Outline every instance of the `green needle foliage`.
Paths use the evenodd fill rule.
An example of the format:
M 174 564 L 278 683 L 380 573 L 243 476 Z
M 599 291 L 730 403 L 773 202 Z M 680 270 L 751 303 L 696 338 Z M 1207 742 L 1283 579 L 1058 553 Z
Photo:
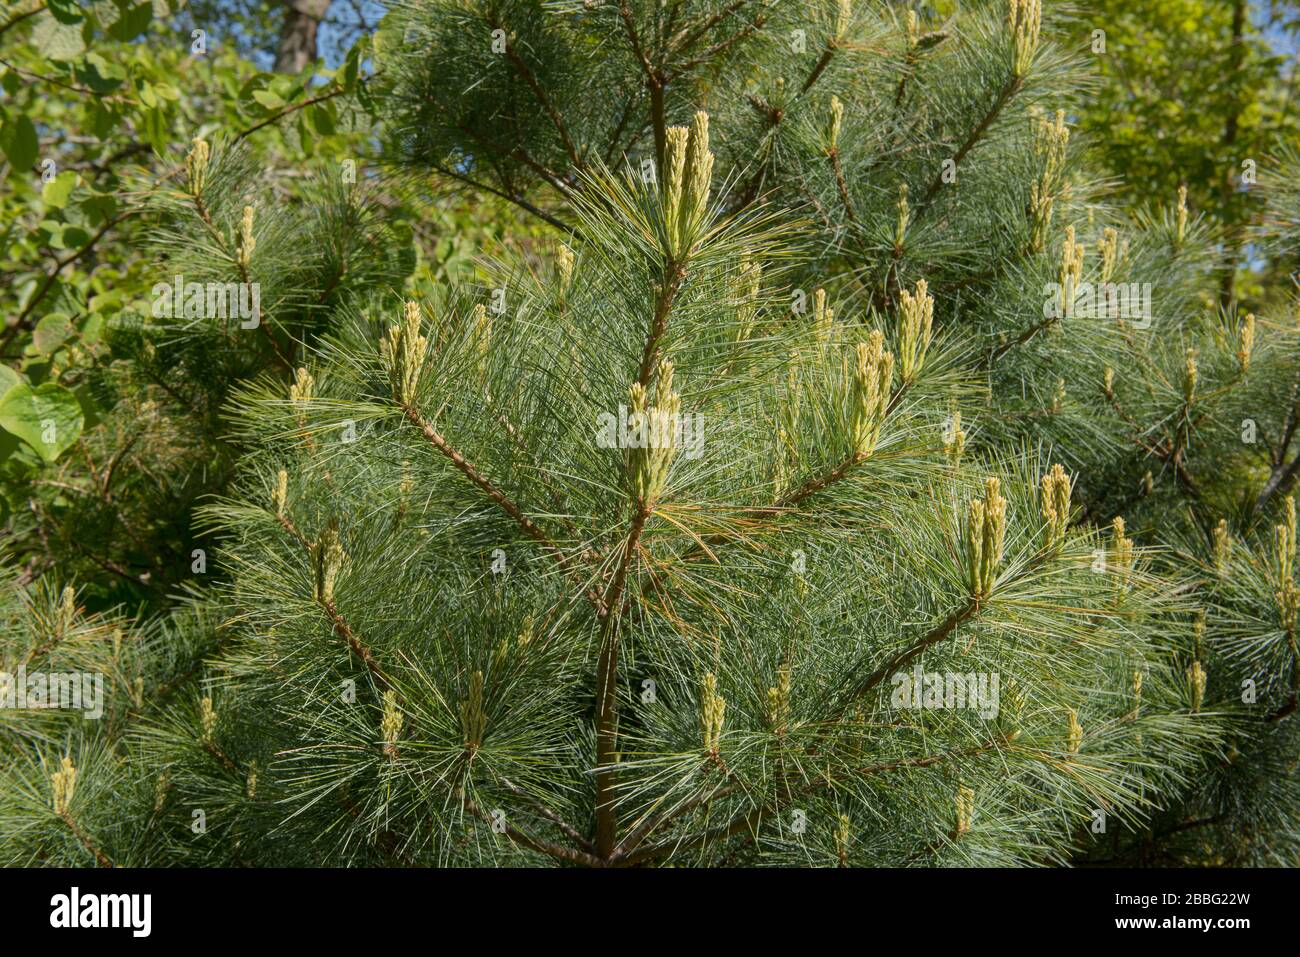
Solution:
M 1300 689 L 1295 556 L 1300 368 L 1295 315 L 1245 316 L 1219 302 L 1217 238 L 1181 195 L 1138 215 L 1108 204 L 1069 130 L 1089 82 L 1078 23 L 1033 0 L 979 3 L 940 23 L 885 3 L 701 0 L 670 3 L 419 2 L 399 3 L 374 40 L 383 155 L 404 179 L 432 173 L 493 193 L 554 228 L 553 239 L 486 267 L 480 279 L 391 298 L 403 278 L 375 213 L 327 191 L 310 226 L 329 238 L 352 223 L 354 245 L 300 244 L 304 214 L 247 205 L 219 179 L 251 174 L 237 150 L 193 147 L 210 165 L 175 196 L 166 258 L 207 281 L 259 268 L 274 319 L 225 350 L 226 327 L 181 319 L 152 326 L 169 365 L 248 361 L 270 371 L 226 376 L 225 439 L 240 452 L 233 482 L 199 512 L 219 575 L 179 613 L 141 630 L 137 650 L 144 699 L 98 730 L 48 715 L 13 720 L 0 812 L 25 837 L 5 849 L 11 863 L 171 863 L 197 865 L 963 866 L 1086 863 L 1297 863 L 1296 697 Z M 43 637 L 77 612 L 50 591 L 41 605 L 16 590 L 2 661 L 39 661 L 64 644 Z M 1294 256 L 1294 188 L 1270 188 L 1256 242 L 1263 255 Z M 1261 183 L 1285 184 L 1295 158 L 1260 163 Z M 358 285 L 327 310 L 333 275 Z

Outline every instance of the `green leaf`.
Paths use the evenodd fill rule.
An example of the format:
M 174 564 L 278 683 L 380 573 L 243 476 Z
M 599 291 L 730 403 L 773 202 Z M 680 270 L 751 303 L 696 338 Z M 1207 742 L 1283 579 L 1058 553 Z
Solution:
M 46 11 L 37 19 L 31 38 L 41 54 L 50 59 L 62 61 L 75 59 L 83 53 L 86 48 L 81 25 L 61 23 Z
M 77 225 L 67 224 L 62 229 L 60 237 L 65 249 L 80 249 L 84 247 L 90 242 L 91 236 L 89 232 Z
M 37 324 L 33 332 L 33 344 L 39 354 L 50 356 L 71 337 L 74 331 L 74 327 L 69 317 L 62 313 L 52 313 L 43 317 Z
M 118 65 L 110 64 L 102 57 L 94 53 L 89 53 L 75 66 L 74 71 L 78 83 L 101 95 L 111 93 L 123 84 L 126 72 Z
M 0 401 L 0 426 L 30 445 L 46 463 L 51 463 L 78 439 L 83 428 L 84 416 L 81 406 L 72 392 L 58 384 L 49 382 L 34 388 L 22 383 L 9 389 Z
M 107 139 L 121 119 L 121 115 L 114 110 L 106 107 L 101 103 L 94 104 L 92 119 L 94 134 L 101 139 Z
M 377 106 L 376 100 L 367 83 L 363 80 L 357 84 L 356 91 L 356 96 L 359 103 L 366 112 L 373 116 Z
M 312 124 L 320 135 L 326 136 L 333 135 L 336 129 L 333 116 L 326 104 L 317 104 L 310 108 L 312 116 Z
M 78 24 L 83 20 L 83 14 L 77 3 L 77 0 L 48 0 L 47 7 L 53 17 L 61 23 L 69 25 Z
M 252 93 L 252 98 L 269 111 L 275 111 L 285 107 L 285 101 L 278 95 L 268 90 L 259 90 Z
M 0 400 L 13 387 L 23 382 L 23 377 L 16 371 L 6 365 L 0 365 Z
M 106 325 L 106 318 L 97 312 L 88 317 L 85 322 L 81 331 L 83 341 L 92 345 L 100 341 L 101 337 Z
M 92 429 L 104 420 L 103 410 L 95 396 L 93 387 L 88 383 L 75 388 L 74 394 L 81 407 L 84 418 L 83 430 Z
M 355 89 L 358 77 L 360 58 L 360 50 L 355 45 L 349 52 L 345 63 L 343 75 L 343 84 L 345 92 L 352 93 Z
M 147 111 L 143 117 L 143 134 L 145 141 L 151 145 L 158 156 L 162 157 L 166 155 L 170 140 L 168 126 L 165 115 L 159 107 Z
M 108 32 L 113 38 L 124 41 L 132 40 L 147 30 L 153 16 L 152 0 L 123 9 L 118 20 L 110 27 Z
M 297 125 L 300 139 L 299 143 L 299 147 L 303 152 L 305 156 L 310 157 L 314 154 L 314 144 L 315 136 L 312 130 L 307 116 L 305 111 L 299 113 Z
M 45 183 L 42 190 L 42 199 L 47 206 L 59 209 L 65 207 L 70 196 L 77 184 L 78 176 L 74 171 L 65 171 Z
M 64 224 L 51 220 L 45 220 L 40 225 L 40 229 L 46 236 L 45 242 L 53 249 L 60 250 L 67 248 L 63 240 L 63 236 Z
M 98 225 L 110 219 L 116 213 L 116 197 L 111 194 L 96 194 L 91 195 L 80 201 L 80 206 L 87 216 L 90 225 Z
M 19 115 L 11 119 L 7 119 L 0 131 L 0 145 L 14 170 L 19 171 L 28 171 L 35 164 L 38 148 L 38 139 L 33 123 L 27 115 Z

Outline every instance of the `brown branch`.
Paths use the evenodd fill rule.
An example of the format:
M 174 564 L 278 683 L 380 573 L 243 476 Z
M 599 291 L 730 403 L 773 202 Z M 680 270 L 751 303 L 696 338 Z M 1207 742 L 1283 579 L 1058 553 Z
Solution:
M 662 74 L 650 61 L 637 33 L 635 22 L 628 0 L 620 0 L 619 11 L 632 49 L 642 68 L 651 102 L 651 121 L 654 135 L 656 167 L 662 171 L 665 160 L 667 120 L 664 93 L 665 79 Z
M 670 80 L 676 80 L 684 73 L 698 66 L 712 62 L 727 51 L 731 47 L 744 41 L 760 30 L 765 25 L 766 17 L 760 14 L 755 17 L 753 22 L 737 33 L 726 39 L 703 51 L 697 56 L 676 65 L 670 76 Z
M 977 145 L 993 122 L 1023 85 L 1023 76 L 1011 75 L 1003 86 L 993 104 L 952 157 L 954 164 L 959 166 L 969 152 Z M 892 297 L 891 284 L 896 281 L 897 269 L 903 250 L 896 242 L 891 254 L 891 261 L 882 286 L 873 297 L 872 306 L 879 311 L 889 307 Z M 910 224 L 914 225 L 921 220 L 931 207 L 934 199 L 943 183 L 943 172 L 941 168 L 911 213 Z
M 1278 710 L 1270 714 L 1265 720 L 1269 723 L 1277 723 L 1296 712 L 1298 707 L 1300 707 L 1300 700 L 1294 691 L 1289 697 L 1285 704 L 1281 706 Z
M 128 98 L 116 95 L 107 95 L 99 93 L 87 87 L 63 81 L 55 77 L 20 68 L 4 58 L 0 58 L 0 64 L 17 74 L 41 82 L 47 83 L 82 95 L 91 96 L 106 102 L 133 103 Z
M 1262 511 L 1273 496 L 1280 491 L 1285 492 L 1295 482 L 1300 470 L 1300 454 L 1289 465 L 1285 461 L 1285 457 L 1300 425 L 1300 375 L 1292 388 L 1292 404 L 1283 433 L 1275 453 L 1275 462 L 1265 486 L 1257 499 L 1255 507 L 1256 512 Z
M 923 652 L 951 635 L 959 625 L 975 615 L 981 607 L 981 601 L 975 598 L 970 598 L 958 608 L 951 613 L 945 620 L 908 648 L 898 653 L 866 678 L 856 684 L 846 692 L 843 704 L 853 700 L 867 693 L 891 674 L 903 668 Z
M 828 42 L 825 50 L 800 88 L 800 94 L 806 94 L 815 85 L 831 62 L 837 48 L 837 42 L 833 39 Z
M 371 650 L 357 634 L 338 610 L 332 598 L 319 602 L 330 621 L 334 632 L 346 642 L 352 654 L 362 662 L 373 677 L 382 691 L 393 686 Z M 313 550 L 313 545 L 288 517 L 279 513 L 276 517 L 278 522 L 310 555 Z
M 620 562 L 605 597 L 601 631 L 601 647 L 596 676 L 597 704 L 596 839 L 597 851 L 603 859 L 609 859 L 614 853 L 617 841 L 617 824 L 614 800 L 616 778 L 615 759 L 617 744 L 617 679 L 621 601 L 629 570 L 650 512 L 649 505 L 643 504 L 638 507 L 628 533 Z
M 400 406 L 405 416 L 441 454 L 448 458 L 459 471 L 486 494 L 503 511 L 514 520 L 527 535 L 541 545 L 544 549 L 565 572 L 573 571 L 569 558 L 557 544 L 514 502 L 485 477 L 422 416 L 414 406 L 404 404 Z M 599 598 L 592 589 L 585 589 L 586 597 L 596 605 L 598 611 L 604 610 Z
M 453 171 L 435 163 L 430 166 L 439 173 L 473 188 L 492 194 L 503 199 L 565 233 L 573 236 L 580 241 L 584 238 L 578 228 L 568 224 L 531 203 L 513 191 L 509 192 L 489 185 Z
M 90 837 L 85 833 L 66 810 L 59 813 L 59 818 L 72 832 L 83 846 L 93 854 L 98 867 L 109 868 L 114 867 L 114 863 Z
M 783 514 L 787 509 L 800 504 L 819 492 L 842 480 L 860 463 L 865 461 L 870 457 L 854 452 L 827 472 L 808 480 L 796 489 L 779 498 L 769 506 L 749 508 L 740 513 L 742 517 L 752 519 L 765 519 Z M 697 540 L 674 560 L 679 563 L 689 561 L 701 554 L 709 554 L 712 558 L 711 546 L 726 544 L 732 537 L 724 533 L 717 533 Z M 894 391 L 886 410 L 886 416 L 898 407 L 911 384 L 904 384 Z
M 1026 343 L 1040 333 L 1061 321 L 1059 318 L 1052 317 L 1033 324 L 1025 329 L 1013 340 L 1008 341 L 997 348 L 984 363 L 984 368 L 990 368 L 1004 356 L 1011 351 Z
M 79 249 L 64 258 L 55 260 L 55 266 L 18 316 L 7 323 L 7 327 L 0 339 L 0 350 L 5 349 L 19 329 L 23 327 L 35 308 L 49 292 L 57 278 L 66 267 L 79 260 L 93 249 L 109 230 L 124 220 L 141 213 L 142 209 L 132 209 L 117 214 L 102 225 L 98 231 Z
M 640 851 L 630 853 L 616 859 L 615 864 L 625 866 L 656 858 L 678 851 L 708 846 L 719 840 L 746 832 L 753 839 L 762 821 L 777 811 L 774 801 L 770 800 L 765 804 L 718 827 L 689 838 L 664 841 Z M 986 753 L 1009 740 L 1006 735 L 1001 735 L 972 748 L 929 755 L 862 767 L 850 773 L 860 776 L 905 769 L 929 767 L 944 761 Z M 796 793 L 802 794 L 833 786 L 834 782 L 820 777 L 803 785 Z
M 0 35 L 6 32 L 12 27 L 30 17 L 35 15 L 45 9 L 46 4 L 43 2 L 38 4 L 31 9 L 22 13 L 17 14 L 0 26 Z
M 562 846 L 533 836 L 511 825 L 507 824 L 503 833 L 514 843 L 520 846 L 546 855 L 556 859 L 594 867 L 604 866 L 605 862 L 587 852 Z M 491 827 L 495 824 L 494 819 L 477 805 L 461 788 L 456 788 L 456 795 L 465 809 Z
M 670 260 L 665 267 L 666 280 L 662 290 L 656 299 L 655 310 L 650 329 L 645 342 L 636 380 L 643 387 L 647 386 L 656 367 L 660 344 L 667 327 L 667 321 L 678 292 L 686 274 L 685 264 Z
M 764 818 L 775 812 L 769 803 L 732 820 L 727 823 L 694 836 L 675 840 L 668 840 L 617 858 L 614 863 L 620 866 L 628 866 L 680 851 L 706 847 L 718 841 L 747 831 L 753 837 Z
M 980 140 L 1008 103 L 1021 88 L 1023 84 L 1023 76 L 1014 74 L 1009 76 L 992 105 L 955 154 L 951 157 L 955 165 L 959 166 L 966 156 Z M 943 183 L 941 170 L 936 176 L 923 196 L 918 208 L 914 214 L 914 219 L 920 216 L 922 212 L 931 202 Z
M 719 23 L 736 12 L 751 0 L 734 0 L 727 6 L 719 9 L 702 21 L 694 26 L 685 27 L 669 40 L 667 45 L 669 50 L 674 53 L 687 49 Z
M 240 142 L 255 132 L 275 122 L 284 117 L 314 104 L 330 100 L 346 92 L 342 87 L 338 87 L 328 92 L 308 99 L 299 103 L 289 105 L 237 134 L 232 140 L 232 144 Z
M 499 780 L 507 789 L 517 796 L 527 801 L 535 811 L 558 828 L 577 845 L 590 854 L 594 855 L 596 851 L 595 847 L 575 828 L 570 825 L 557 813 L 504 777 Z
M 614 761 L 617 743 L 617 681 L 619 630 L 623 596 L 628 574 L 653 504 L 638 501 L 625 542 L 621 559 L 598 609 L 601 620 L 601 646 L 597 669 L 597 756 L 596 789 L 597 806 L 596 847 L 602 858 L 608 859 L 614 854 L 617 841 L 617 824 L 614 803 L 615 772 Z M 686 264 L 670 258 L 665 264 L 663 283 L 656 298 L 654 313 L 646 338 L 636 380 L 642 387 L 647 386 L 657 365 L 660 346 L 676 296 L 686 275 Z
M 538 161 L 518 144 L 508 147 L 487 138 L 461 123 L 457 123 L 455 128 L 482 146 L 484 155 L 500 158 L 514 158 L 535 172 L 562 196 L 567 197 L 571 195 L 571 188 L 558 173 Z M 446 112 L 451 113 L 444 104 L 434 99 L 435 105 Z M 503 182 L 507 189 L 513 192 L 509 183 L 505 183 L 506 176 L 502 175 Z
M 775 504 L 775 508 L 787 508 L 801 503 L 818 492 L 841 480 L 857 465 L 869 457 L 865 454 L 855 451 L 845 458 L 841 463 L 822 475 L 808 480 L 796 489 L 779 499 Z
M 234 773 L 238 773 L 238 767 L 234 761 L 219 747 L 209 738 L 204 738 L 202 742 L 204 750 L 216 759 L 228 771 Z
M 854 207 L 849 195 L 847 184 L 842 167 L 838 147 L 832 147 L 828 154 L 835 176 L 838 191 L 848 217 L 850 221 L 856 224 L 858 220 Z
M 664 824 L 684 816 L 703 804 L 718 800 L 734 792 L 740 787 L 737 783 L 712 792 L 704 793 L 665 810 L 647 819 L 630 833 L 620 844 L 615 856 L 616 861 L 628 857 L 647 838 L 659 830 Z
M 584 165 L 570 136 L 561 116 L 532 71 L 512 44 L 507 43 L 506 48 L 507 57 L 530 89 L 555 128 L 575 169 L 582 169 Z M 494 28 L 501 28 L 502 24 L 493 22 Z
M 342 616 L 331 599 L 320 603 L 330 619 L 334 632 L 344 639 L 353 655 L 363 663 L 382 691 L 391 688 L 391 683 L 369 647 L 361 639 Z
M 758 196 L 766 166 L 767 158 L 763 157 L 759 162 L 745 188 L 740 192 L 735 208 L 742 209 L 752 203 Z M 828 43 L 827 48 L 801 87 L 800 94 L 806 94 L 821 76 L 837 48 L 837 43 L 833 40 Z M 764 103 L 760 106 L 751 96 L 751 102 L 767 116 L 767 129 L 763 131 L 762 137 L 773 135 L 785 118 L 785 110 Z

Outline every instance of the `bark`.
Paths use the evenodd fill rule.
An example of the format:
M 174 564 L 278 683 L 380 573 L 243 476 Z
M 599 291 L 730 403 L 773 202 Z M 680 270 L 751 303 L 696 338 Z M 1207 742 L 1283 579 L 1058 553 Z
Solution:
M 277 73 L 298 73 L 317 59 L 317 31 L 329 8 L 331 0 L 282 0 L 287 9 L 284 23 L 281 30 L 274 68 Z
M 1238 139 L 1240 119 L 1243 108 L 1240 95 L 1236 95 L 1226 120 L 1223 137 L 1224 154 L 1228 167 L 1224 174 L 1221 197 L 1225 215 L 1229 209 L 1235 187 L 1233 172 L 1240 160 L 1233 153 Z M 1220 301 L 1223 308 L 1229 310 L 1234 308 L 1237 294 L 1236 287 L 1236 278 L 1242 242 L 1242 222 L 1231 222 L 1225 244 L 1226 263 L 1221 283 Z M 1231 82 L 1236 83 L 1243 64 L 1244 52 L 1244 34 L 1246 22 L 1246 0 L 1234 0 L 1230 62 Z

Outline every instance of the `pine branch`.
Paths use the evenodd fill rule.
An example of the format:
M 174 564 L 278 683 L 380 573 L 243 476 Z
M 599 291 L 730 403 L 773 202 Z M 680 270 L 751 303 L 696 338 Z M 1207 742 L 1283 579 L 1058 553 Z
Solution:
M 844 479 L 856 466 L 870 457 L 862 452 L 852 452 L 837 465 L 824 474 L 809 479 L 796 489 L 778 499 L 773 508 L 777 509 L 795 507 L 820 492 Z
M 605 865 L 604 861 L 584 851 L 565 847 L 533 836 L 512 825 L 506 824 L 503 833 L 516 845 L 544 854 L 558 860 L 594 867 L 601 867 Z M 465 809 L 491 827 L 495 827 L 496 823 L 492 817 L 481 809 L 462 789 L 458 788 L 455 793 Z
M 332 600 L 327 600 L 321 603 L 330 621 L 334 631 L 346 642 L 352 654 L 362 662 L 373 677 L 381 691 L 391 688 L 391 683 L 369 647 L 351 627 L 340 613 Z
M 597 852 L 595 847 L 575 828 L 569 824 L 557 813 L 533 797 L 506 778 L 502 777 L 500 781 L 509 791 L 527 802 L 532 809 L 554 825 L 559 829 L 582 850 L 594 856 Z
M 763 821 L 778 811 L 775 798 L 746 814 L 735 817 L 727 823 L 692 837 L 667 840 L 639 851 L 634 851 L 616 859 L 613 863 L 619 866 L 628 866 L 682 851 L 708 847 L 728 838 L 745 833 L 749 840 L 754 840 Z M 946 761 L 985 754 L 1005 745 L 1009 740 L 1008 736 L 1000 735 L 975 747 L 866 766 L 851 772 L 856 776 L 863 777 L 873 774 L 915 768 L 929 767 Z M 833 787 L 835 782 L 819 777 L 799 788 L 794 794 L 809 794 L 828 787 Z
M 210 755 L 218 761 L 224 769 L 231 773 L 238 773 L 238 767 L 234 761 L 213 741 L 209 738 L 204 738 L 202 742 L 203 749 Z
M 1006 355 L 1015 349 L 1025 344 L 1038 335 L 1059 323 L 1061 319 L 1050 317 L 1038 322 L 1034 323 L 1025 329 L 1014 339 L 1004 343 L 991 353 L 983 363 L 983 368 L 987 369 L 991 368 Z
M 516 192 L 503 190 L 451 170 L 440 164 L 431 163 L 429 167 L 441 174 L 473 188 L 502 198 L 524 211 L 538 218 L 566 234 L 572 236 L 580 242 L 586 241 L 581 232 L 575 227 L 531 203 Z
M 686 275 L 686 264 L 670 259 L 664 269 L 665 281 L 657 298 L 652 323 L 644 344 L 636 380 L 643 388 L 648 385 L 657 365 L 661 341 L 666 331 L 668 319 L 677 294 Z
M 669 39 L 667 46 L 671 53 L 677 53 L 689 49 L 700 39 L 725 19 L 733 15 L 753 0 L 733 0 L 730 4 L 717 10 L 694 26 L 683 27 L 676 35 Z
M 970 598 L 952 612 L 937 626 L 908 648 L 900 652 L 867 677 L 847 690 L 838 705 L 843 707 L 869 692 L 882 681 L 904 668 L 927 649 L 949 637 L 959 625 L 976 615 L 981 607 L 980 599 Z
M 832 147 L 829 153 L 829 157 L 835 177 L 838 191 L 847 215 L 850 222 L 856 224 L 858 220 L 853 204 L 849 195 L 847 184 L 842 167 L 838 147 Z
M 83 846 L 87 850 L 93 855 L 98 866 L 102 868 L 111 868 L 115 866 L 111 859 L 91 838 L 79 825 L 69 812 L 65 810 L 59 813 L 58 817 L 69 829 Z
M 758 197 L 764 174 L 766 170 L 767 156 L 760 159 L 745 188 L 739 192 L 735 209 L 744 209 L 753 204 Z M 832 38 L 828 43 L 825 51 L 801 86 L 799 95 L 806 95 L 818 81 L 829 64 L 838 46 L 837 42 Z M 767 127 L 761 135 L 765 141 L 770 143 L 770 137 L 774 134 L 785 118 L 786 111 L 764 103 L 766 109 L 759 107 L 766 115 Z M 751 96 L 751 103 L 755 102 Z
M 1019 92 L 1023 85 L 1023 75 L 1014 73 L 1009 76 L 992 105 L 956 152 L 951 158 L 954 164 L 959 167 L 965 157 L 981 140 L 990 127 L 1013 97 Z M 937 173 L 922 197 L 918 207 L 914 212 L 914 221 L 920 218 L 931 204 L 943 184 L 943 170 Z
M 666 106 L 664 96 L 665 79 L 661 71 L 651 63 L 638 35 L 635 22 L 628 0 L 620 0 L 619 10 L 629 42 L 645 76 L 646 86 L 651 102 L 651 120 L 655 143 L 656 167 L 660 170 L 664 167 L 667 132 Z
M 603 603 L 604 611 L 601 630 L 601 648 L 596 677 L 597 702 L 596 846 L 601 858 L 608 859 L 614 854 L 617 840 L 617 825 L 615 801 L 617 734 L 617 677 L 619 653 L 619 631 L 623 590 L 650 511 L 646 505 L 640 505 L 637 510 L 626 538 L 622 556 Z
M 236 265 L 241 281 L 247 288 L 253 285 L 248 269 L 241 258 L 230 250 L 226 237 L 217 227 L 205 202 L 200 194 L 192 197 L 196 211 L 210 234 L 228 260 Z M 294 366 L 289 357 L 285 355 L 274 335 L 270 330 L 267 324 L 259 321 L 257 327 L 270 344 L 277 360 L 284 370 L 292 374 Z
M 838 46 L 836 40 L 832 39 L 827 42 L 825 50 L 800 88 L 800 95 L 807 94 L 820 78 L 831 62 Z
M 1255 509 L 1257 513 L 1264 510 L 1273 496 L 1279 492 L 1284 493 L 1292 487 L 1300 473 L 1300 454 L 1289 463 L 1285 463 L 1285 457 L 1293 441 L 1300 423 L 1300 375 L 1292 387 L 1292 400 L 1283 433 L 1277 447 L 1275 464 L 1263 489 L 1256 500 Z
M 421 434 L 467 478 L 480 489 L 531 538 L 540 544 L 543 548 L 566 573 L 572 573 L 570 559 L 563 551 L 521 508 L 490 481 L 454 447 L 411 405 L 402 404 L 400 408 L 407 419 L 420 430 Z M 593 590 L 583 585 L 584 593 L 600 610 L 604 608 Z
M 584 165 L 565 124 L 558 111 L 532 71 L 513 44 L 507 42 L 506 47 L 507 58 L 534 95 L 543 111 L 555 128 L 574 168 L 580 171 Z M 489 24 L 495 29 L 504 30 L 504 26 L 497 17 L 489 17 Z
M 676 65 L 669 77 L 670 82 L 676 80 L 684 73 L 701 65 L 711 62 L 725 53 L 728 49 L 748 39 L 765 26 L 766 18 L 763 14 L 755 15 L 754 21 L 743 29 L 730 37 L 703 51 L 697 56 Z

